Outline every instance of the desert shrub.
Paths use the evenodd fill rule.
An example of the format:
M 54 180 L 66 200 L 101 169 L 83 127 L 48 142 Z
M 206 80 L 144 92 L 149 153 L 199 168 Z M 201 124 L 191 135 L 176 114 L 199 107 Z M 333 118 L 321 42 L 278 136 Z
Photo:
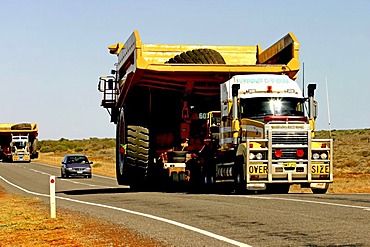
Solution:
M 58 140 L 42 140 L 38 142 L 38 149 L 49 150 L 52 152 L 55 151 L 65 151 L 72 150 L 76 152 L 87 151 L 98 151 L 100 150 L 114 148 L 115 146 L 115 139 L 113 138 L 108 138 L 102 139 L 94 138 L 78 140 L 69 140 L 65 138 L 62 138 Z M 48 147 L 48 149 L 45 148 Z
M 63 152 L 68 151 L 68 147 L 62 144 L 59 144 L 55 146 L 54 151 L 56 151 Z
M 370 143 L 370 137 L 368 136 L 364 136 L 360 138 L 360 141 L 364 141 L 368 143 Z
M 366 150 L 363 150 L 359 152 L 359 155 L 365 157 L 369 157 L 370 155 L 370 151 Z
M 79 152 L 83 151 L 83 148 L 79 147 L 78 147 L 74 149 L 75 152 Z
M 39 149 L 41 153 L 47 153 L 52 152 L 52 150 L 49 146 L 45 146 L 40 148 Z
M 102 164 L 98 163 L 94 163 L 92 166 L 93 168 L 97 168 L 102 166 Z

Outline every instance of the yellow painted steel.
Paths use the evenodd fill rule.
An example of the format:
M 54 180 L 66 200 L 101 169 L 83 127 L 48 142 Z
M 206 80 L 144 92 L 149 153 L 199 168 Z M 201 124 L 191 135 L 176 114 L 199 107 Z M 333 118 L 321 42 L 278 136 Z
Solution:
M 114 44 L 108 47 L 109 50 L 111 54 L 116 54 L 117 56 L 124 47 L 124 45 L 120 42 L 116 43 L 118 44 Z
M 111 54 L 116 54 L 118 58 L 116 65 L 117 79 L 120 93 L 117 100 L 116 106 L 122 106 L 128 91 L 133 87 L 139 86 L 157 89 L 174 90 L 184 92 L 190 91 L 194 95 L 198 95 L 208 97 L 217 97 L 219 94 L 219 88 L 220 84 L 228 80 L 234 75 L 251 74 L 286 74 L 292 79 L 296 79 L 299 68 L 299 62 L 298 58 L 299 48 L 299 43 L 293 34 L 289 33 L 264 51 L 260 45 L 246 46 L 204 45 L 200 45 L 180 44 L 176 45 L 168 44 L 143 44 L 137 30 L 136 29 L 123 45 L 119 43 L 108 47 Z M 216 50 L 223 58 L 226 64 L 194 64 L 166 63 L 172 58 L 184 52 L 197 49 L 206 49 L 204 48 Z
M 118 54 L 118 63 L 117 70 L 123 69 L 127 74 L 133 72 L 137 69 L 164 72 L 198 72 L 231 73 L 241 74 L 250 73 L 286 73 L 290 78 L 295 79 L 299 69 L 299 61 L 298 57 L 299 51 L 299 43 L 293 33 L 289 33 L 264 51 L 263 52 L 260 45 L 248 46 L 227 46 L 205 45 L 191 45 L 181 44 L 177 45 L 165 44 L 143 44 L 137 30 L 135 30 L 125 43 L 124 45 L 118 43 L 109 47 L 111 54 Z M 219 52 L 225 60 L 226 64 L 170 64 L 166 63 L 169 59 L 186 51 L 204 48 L 213 49 Z
M 21 129 L 15 130 L 11 128 L 15 125 L 19 125 L 16 123 L 0 123 L 0 134 L 3 133 L 15 133 L 20 132 L 24 133 L 29 132 L 37 132 L 38 130 L 38 124 L 34 123 L 27 123 L 25 124 L 30 125 L 31 128 L 29 129 Z

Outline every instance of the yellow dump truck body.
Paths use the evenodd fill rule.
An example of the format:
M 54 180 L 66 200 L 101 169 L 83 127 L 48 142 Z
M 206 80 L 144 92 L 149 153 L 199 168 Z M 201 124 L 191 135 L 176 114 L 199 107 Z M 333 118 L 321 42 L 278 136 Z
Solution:
M 118 43 L 109 47 L 111 53 L 118 55 L 117 71 L 121 92 L 126 92 L 130 87 L 141 86 L 173 90 L 190 90 L 194 94 L 199 94 L 210 95 L 219 94 L 219 84 L 226 81 L 235 75 L 260 73 L 269 74 L 279 74 L 286 73 L 291 79 L 296 79 L 299 68 L 299 61 L 298 57 L 299 49 L 299 43 L 293 33 L 289 33 L 265 50 L 262 49 L 260 45 L 246 46 L 191 45 L 142 44 L 138 31 L 135 30 L 124 44 Z M 184 52 L 198 49 L 212 49 L 220 53 L 225 60 L 225 64 L 178 64 L 168 63 L 168 60 Z M 126 94 L 124 93 L 119 96 L 118 104 L 122 104 Z

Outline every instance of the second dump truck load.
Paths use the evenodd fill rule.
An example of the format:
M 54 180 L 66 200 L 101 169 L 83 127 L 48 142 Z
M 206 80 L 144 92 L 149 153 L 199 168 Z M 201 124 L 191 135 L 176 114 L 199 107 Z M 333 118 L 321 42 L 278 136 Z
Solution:
M 116 123 L 116 171 L 118 184 L 129 185 L 133 189 L 142 189 L 148 186 L 157 186 L 173 188 L 174 185 L 184 185 L 196 190 L 231 186 L 236 192 L 244 192 L 248 190 L 265 190 L 272 192 L 287 193 L 291 184 L 298 184 L 302 187 L 310 187 L 314 193 L 325 193 L 333 180 L 332 139 L 316 139 L 314 135 L 317 112 L 317 103 L 314 98 L 316 84 L 309 84 L 306 97 L 295 81 L 299 70 L 299 43 L 291 32 L 265 50 L 258 46 L 220 46 L 143 44 L 136 30 L 125 43 L 118 43 L 109 47 L 110 53 L 117 55 L 118 61 L 111 75 L 100 77 L 98 88 L 103 94 L 102 106 L 108 109 L 112 122 Z

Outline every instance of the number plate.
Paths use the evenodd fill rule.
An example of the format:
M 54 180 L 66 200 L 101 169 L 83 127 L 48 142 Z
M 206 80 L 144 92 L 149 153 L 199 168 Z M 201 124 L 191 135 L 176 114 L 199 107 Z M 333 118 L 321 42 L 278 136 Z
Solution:
M 267 166 L 261 165 L 249 165 L 248 170 L 250 175 L 251 174 L 267 174 Z
M 284 168 L 289 167 L 296 167 L 296 163 L 294 162 L 286 162 L 288 163 L 283 163 L 283 166 Z
M 330 172 L 330 170 L 329 165 L 325 165 L 319 164 L 321 165 L 314 164 L 313 166 L 312 164 L 311 173 L 314 174 L 329 174 Z
M 82 174 L 84 172 L 82 171 L 77 171 L 78 174 Z

